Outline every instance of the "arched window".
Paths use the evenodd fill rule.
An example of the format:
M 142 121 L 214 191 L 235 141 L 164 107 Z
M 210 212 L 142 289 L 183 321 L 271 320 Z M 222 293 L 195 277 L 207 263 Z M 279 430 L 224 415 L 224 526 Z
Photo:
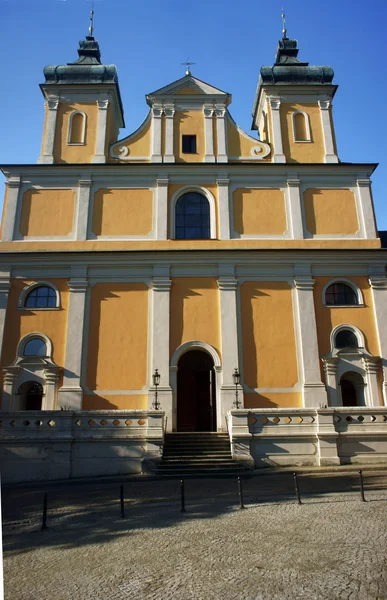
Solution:
M 85 143 L 86 117 L 85 113 L 77 111 L 72 113 L 71 114 L 69 120 L 68 144 L 82 145 Z
M 55 290 L 48 286 L 39 286 L 34 288 L 31 292 L 29 292 L 25 298 L 24 304 L 24 308 L 57 308 L 57 294 Z
M 23 356 L 26 357 L 30 356 L 41 357 L 47 357 L 47 346 L 45 341 L 41 338 L 37 337 L 29 338 L 24 346 L 23 351 Z
M 292 115 L 293 121 L 293 125 L 294 141 L 308 142 L 311 141 L 310 132 L 309 119 L 307 114 L 301 111 L 297 111 Z
M 359 346 L 358 340 L 356 334 L 352 330 L 348 329 L 343 329 L 338 331 L 338 332 L 335 336 L 335 347 L 338 349 L 349 348 L 353 348 L 357 349 Z
M 34 381 L 27 381 L 20 386 L 18 391 L 18 395 L 20 399 L 20 410 L 41 410 L 42 407 L 43 389 L 42 385 L 38 382 Z
M 337 282 L 332 284 L 328 286 L 325 292 L 325 304 L 328 306 L 340 305 L 341 306 L 348 306 L 359 305 L 359 301 L 358 296 L 353 288 L 348 285 L 344 283 Z
M 187 192 L 177 200 L 175 208 L 175 239 L 210 239 L 210 208 L 208 199 L 202 194 L 195 192 Z

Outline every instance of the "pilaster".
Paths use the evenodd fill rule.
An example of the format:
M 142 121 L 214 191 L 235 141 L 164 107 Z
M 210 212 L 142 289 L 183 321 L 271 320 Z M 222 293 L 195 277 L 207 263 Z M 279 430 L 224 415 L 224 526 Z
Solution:
M 2 401 L 1 410 L 8 412 L 14 410 L 14 403 L 15 383 L 17 379 L 19 368 L 17 367 L 8 367 L 3 369 L 3 382 Z
M 319 460 L 319 466 L 323 466 L 340 465 L 340 460 L 338 453 L 337 442 L 339 435 L 336 431 L 334 417 L 334 408 L 317 409 L 317 431 Z
M 54 164 L 54 147 L 56 128 L 58 105 L 59 107 L 59 97 L 55 96 L 50 96 L 46 101 L 46 111 L 47 109 L 45 130 L 42 153 L 38 161 L 41 164 Z
M 107 116 L 109 105 L 109 98 L 107 97 L 105 98 L 101 98 L 97 100 L 98 112 L 97 137 L 96 135 L 96 151 L 93 159 L 93 163 L 106 163 L 106 156 L 105 152 L 106 140 Z
M 360 215 L 363 227 L 364 237 L 368 239 L 374 239 L 378 237 L 377 234 L 375 219 L 373 205 L 371 190 L 371 181 L 367 178 L 357 180 L 357 189 L 360 202 L 360 207 L 361 213 Z
M 6 315 L 10 285 L 10 270 L 2 270 L 0 273 L 0 355 L 1 357 L 3 344 Z
M 317 333 L 313 293 L 314 281 L 308 272 L 309 266 L 300 266 L 294 270 L 296 275 L 294 282 L 295 286 L 296 312 L 297 311 L 296 325 L 298 329 L 298 338 L 300 345 L 300 372 L 303 394 L 303 407 L 312 408 L 327 405 L 327 393 L 324 385 L 321 381 L 321 377 Z
M 74 410 L 82 410 L 83 393 L 81 385 L 82 353 L 85 315 L 85 306 L 86 294 L 88 286 L 87 271 L 87 266 L 78 266 L 71 269 L 71 277 L 68 282 L 68 286 L 70 291 L 66 337 L 66 346 L 63 382 L 58 394 L 58 405 Z
M 283 152 L 282 134 L 281 129 L 280 110 L 280 106 L 281 102 L 279 97 L 272 96 L 268 98 L 271 110 L 272 123 L 273 143 L 274 151 L 273 162 L 278 163 L 286 163 L 286 158 Z
M 217 163 L 224 163 L 228 162 L 227 147 L 227 129 L 225 115 L 226 117 L 226 108 L 222 105 L 220 106 L 216 105 L 215 110 L 217 130 Z
M 13 240 L 14 236 L 15 225 L 19 196 L 21 181 L 20 177 L 13 177 L 6 182 L 7 189 L 7 195 L 3 225 L 2 241 L 9 242 Z
M 339 161 L 337 156 L 335 152 L 330 111 L 331 104 L 330 100 L 320 100 L 318 103 L 320 108 L 320 112 L 324 142 L 325 152 L 324 163 L 338 163 Z
M 56 401 L 58 385 L 59 377 L 59 370 L 60 369 L 56 368 L 45 369 L 44 373 L 46 384 L 45 394 L 43 396 L 42 410 L 56 410 Z
M 171 280 L 169 276 L 169 265 L 161 265 L 154 268 L 154 275 L 151 285 L 151 321 L 150 356 L 149 391 L 148 408 L 151 409 L 154 398 L 154 394 L 155 390 L 153 386 L 152 376 L 156 368 L 160 375 L 160 384 L 158 388 L 158 392 L 161 409 L 165 414 L 168 420 L 168 429 L 171 430 L 173 422 L 173 412 L 172 391 L 169 380 L 170 367 L 169 348 L 170 324 L 170 296 Z
M 235 386 L 233 382 L 233 373 L 235 368 L 239 368 L 238 336 L 237 313 L 237 296 L 238 282 L 234 275 L 230 273 L 224 272 L 220 269 L 218 284 L 220 296 L 220 313 L 221 335 L 222 369 L 222 381 L 220 389 L 220 399 L 221 409 L 220 420 L 218 416 L 218 426 L 223 427 L 227 413 L 234 408 L 235 394 Z M 243 405 L 243 388 L 239 386 L 240 400 Z
M 369 283 L 371 287 L 376 325 L 379 341 L 380 354 L 382 361 L 382 375 L 383 379 L 382 383 L 383 397 L 384 403 L 387 407 L 387 325 L 387 279 L 385 275 L 371 275 L 369 279 Z
M 217 179 L 218 193 L 219 219 L 219 239 L 224 240 L 230 240 L 230 213 L 229 190 L 229 179 L 225 177 L 221 177 Z
M 328 403 L 329 407 L 339 407 L 338 392 L 338 384 L 337 380 L 338 366 L 338 357 L 332 358 L 324 358 L 323 363 L 327 393 L 328 397 Z
M 213 117 L 214 111 L 212 106 L 204 105 L 203 110 L 204 115 L 205 135 L 205 162 L 214 163 L 215 161 L 214 149 L 213 132 Z
M 151 141 L 151 162 L 158 163 L 162 162 L 161 145 L 162 119 L 162 108 L 161 104 L 159 105 L 153 105 L 152 110 L 152 119 L 151 130 L 152 134 Z
M 365 357 L 364 361 L 365 365 L 366 376 L 367 382 L 367 390 L 368 402 L 370 406 L 379 406 L 382 404 L 380 396 L 379 378 L 380 370 L 380 359 L 377 357 Z
M 173 105 L 164 105 L 164 112 L 166 120 L 166 126 L 165 133 L 166 137 L 165 142 L 165 147 L 164 162 L 173 163 L 175 162 L 174 149 L 174 119 L 175 109 Z
M 90 200 L 90 196 L 91 186 L 92 182 L 90 178 L 80 179 L 78 183 L 77 206 L 76 227 L 76 241 L 83 241 L 87 239 L 87 231 L 89 210 Z
M 156 240 L 166 240 L 168 236 L 167 234 L 168 224 L 168 191 L 169 179 L 166 177 L 159 177 L 156 181 L 157 186 L 156 191 Z
M 295 177 L 287 180 L 288 209 L 288 219 L 291 231 L 291 235 L 292 239 L 303 239 L 304 235 L 301 206 L 300 185 L 300 179 Z

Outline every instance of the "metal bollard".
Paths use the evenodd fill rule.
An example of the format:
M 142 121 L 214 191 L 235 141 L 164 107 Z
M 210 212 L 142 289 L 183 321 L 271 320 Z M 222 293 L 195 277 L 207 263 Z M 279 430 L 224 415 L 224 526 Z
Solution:
M 184 482 L 182 479 L 180 483 L 181 499 L 181 511 L 179 511 L 183 513 L 187 512 L 185 506 L 185 499 L 184 486 Z
M 47 523 L 47 493 L 45 493 L 44 496 L 43 506 L 42 523 L 41 529 L 42 531 L 48 528 Z
M 361 501 L 363 502 L 367 502 L 366 501 L 364 493 L 364 489 L 363 478 L 362 470 L 359 470 L 360 488 Z
M 298 504 L 300 505 L 302 504 L 301 500 L 299 487 L 298 482 L 297 474 L 294 471 L 293 476 L 294 480 L 295 488 Z
M 240 504 L 240 509 L 244 509 L 246 508 L 243 501 L 243 493 L 242 482 L 240 477 L 238 477 L 238 485 Z
M 124 503 L 124 489 L 122 484 L 120 487 L 120 500 L 121 514 L 121 518 L 125 518 Z

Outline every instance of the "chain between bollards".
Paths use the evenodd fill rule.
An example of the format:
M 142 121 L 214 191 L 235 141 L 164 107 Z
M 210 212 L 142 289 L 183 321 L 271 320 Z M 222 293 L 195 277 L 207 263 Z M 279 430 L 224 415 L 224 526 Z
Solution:
M 246 508 L 244 504 L 243 497 L 243 493 L 242 482 L 240 477 L 238 477 L 238 485 L 240 504 L 240 509 L 244 509 Z
M 299 487 L 298 482 L 297 473 L 294 472 L 293 475 L 294 480 L 295 488 L 297 499 L 298 504 L 300 505 L 302 504 L 301 500 Z
M 361 501 L 363 502 L 367 502 L 366 501 L 365 497 L 364 492 L 363 475 L 362 470 L 359 470 L 360 488 Z
M 120 487 L 120 500 L 121 514 L 121 518 L 125 518 L 124 503 L 124 488 L 122 484 Z
M 180 484 L 181 500 L 181 511 L 179 511 L 183 513 L 187 512 L 185 506 L 185 497 L 184 484 L 184 480 L 181 480 Z
M 41 529 L 42 531 L 48 528 L 47 523 L 47 493 L 45 493 L 44 496 L 43 505 L 42 524 Z

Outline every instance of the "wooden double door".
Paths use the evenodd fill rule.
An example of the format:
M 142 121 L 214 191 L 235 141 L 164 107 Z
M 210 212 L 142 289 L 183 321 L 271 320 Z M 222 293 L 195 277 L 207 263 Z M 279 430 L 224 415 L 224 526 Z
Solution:
M 216 431 L 216 391 L 214 365 L 213 361 L 210 355 L 205 352 L 198 350 L 191 350 L 183 355 L 178 362 L 177 383 L 177 431 Z

